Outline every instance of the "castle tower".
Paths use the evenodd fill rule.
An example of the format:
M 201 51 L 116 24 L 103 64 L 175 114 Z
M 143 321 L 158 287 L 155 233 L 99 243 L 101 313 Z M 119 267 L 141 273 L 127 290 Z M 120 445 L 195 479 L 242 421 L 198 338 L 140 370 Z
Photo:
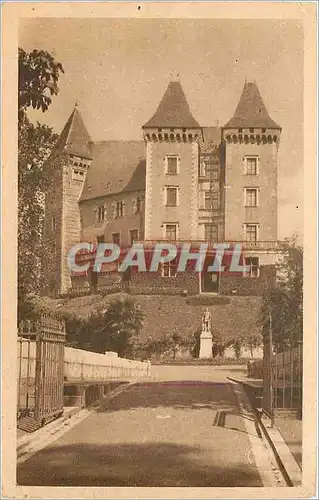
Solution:
M 281 127 L 271 119 L 255 82 L 246 82 L 234 115 L 224 127 L 222 133 L 226 148 L 225 169 L 225 241 L 248 241 L 252 247 L 262 246 L 256 242 L 273 242 L 277 240 L 277 159 Z
M 51 186 L 46 194 L 45 209 L 44 241 L 45 255 L 44 262 L 45 292 L 51 295 L 66 293 L 71 286 L 70 273 L 67 263 L 68 252 L 74 244 L 80 242 L 81 224 L 78 202 L 85 182 L 87 172 L 92 160 L 92 148 L 93 144 L 85 126 L 76 104 L 60 136 L 51 159 L 53 162 Z
M 192 115 L 181 84 L 177 82 L 170 82 L 160 103 L 154 115 L 143 127 L 143 136 L 146 143 L 146 185 L 145 208 L 145 240 L 182 240 L 197 239 L 198 225 L 198 177 L 199 143 L 202 133 L 201 128 Z

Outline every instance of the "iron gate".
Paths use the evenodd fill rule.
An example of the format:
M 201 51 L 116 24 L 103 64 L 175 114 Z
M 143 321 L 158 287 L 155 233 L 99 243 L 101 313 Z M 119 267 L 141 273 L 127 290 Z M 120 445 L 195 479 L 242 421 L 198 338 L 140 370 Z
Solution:
M 35 426 L 43 425 L 47 421 L 57 416 L 63 412 L 64 357 L 65 334 L 65 323 L 62 319 L 48 315 L 43 315 L 36 321 L 22 321 L 19 326 L 18 347 L 18 427 L 26 426 L 26 417 L 29 426 L 32 419 Z
M 263 362 L 263 408 L 270 416 L 274 417 L 276 413 L 289 411 L 297 412 L 300 416 L 302 409 L 302 384 L 303 364 L 302 343 L 300 342 L 280 353 L 272 354 L 268 345 L 265 348 Z

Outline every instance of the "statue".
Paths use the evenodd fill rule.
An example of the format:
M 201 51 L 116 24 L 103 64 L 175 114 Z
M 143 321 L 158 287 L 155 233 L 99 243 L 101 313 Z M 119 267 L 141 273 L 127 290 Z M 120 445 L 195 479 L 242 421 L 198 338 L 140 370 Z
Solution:
M 200 347 L 199 358 L 212 358 L 212 344 L 211 321 L 211 313 L 207 307 L 202 317 L 202 332 L 200 336 Z
M 211 333 L 211 314 L 208 308 L 206 308 L 206 310 L 203 315 L 202 320 L 202 332 L 207 332 Z

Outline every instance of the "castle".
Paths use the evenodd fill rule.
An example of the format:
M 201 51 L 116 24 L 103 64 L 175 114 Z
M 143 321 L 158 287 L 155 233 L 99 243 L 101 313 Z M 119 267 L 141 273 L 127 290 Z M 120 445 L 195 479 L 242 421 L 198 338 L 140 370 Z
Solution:
M 123 278 L 115 265 L 98 274 L 89 271 L 81 275 L 71 275 L 67 262 L 67 255 L 72 246 L 79 242 L 113 242 L 124 248 L 136 240 L 148 245 L 160 241 L 188 241 L 195 245 L 205 241 L 242 243 L 245 262 L 250 270 L 241 276 L 236 276 L 194 271 L 179 273 L 173 262 L 162 266 L 157 273 L 135 273 L 124 278 L 126 289 L 134 293 L 196 294 L 205 293 L 228 295 L 261 295 L 269 282 L 274 279 L 276 255 L 278 251 L 277 230 L 277 160 L 281 129 L 270 117 L 255 82 L 246 82 L 233 117 L 222 127 L 202 127 L 193 116 L 180 82 L 171 81 L 154 115 L 141 128 L 142 141 L 105 141 L 93 143 L 76 105 L 61 134 L 56 147 L 68 160 L 56 167 L 52 187 L 46 195 L 46 213 L 43 237 L 46 254 L 46 276 L 45 293 L 56 296 L 75 290 L 120 291 L 123 287 Z

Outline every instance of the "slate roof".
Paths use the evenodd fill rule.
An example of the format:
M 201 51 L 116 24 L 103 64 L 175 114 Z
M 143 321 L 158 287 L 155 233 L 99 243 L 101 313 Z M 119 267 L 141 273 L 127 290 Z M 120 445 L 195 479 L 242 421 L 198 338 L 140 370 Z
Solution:
M 76 105 L 59 137 L 57 144 L 57 148 L 69 154 L 71 154 L 89 159 L 93 159 L 92 150 L 93 145 L 92 140 L 85 126 L 81 115 Z
M 236 109 L 234 114 L 230 121 L 229 120 L 223 128 L 260 128 L 281 129 L 281 127 L 272 120 L 269 115 L 258 88 L 255 82 L 246 82 Z
M 170 82 L 158 107 L 157 110 L 150 120 L 142 128 L 174 127 L 179 128 L 200 128 L 200 126 L 191 113 L 188 103 L 180 82 Z
M 204 127 L 202 128 L 203 136 L 203 142 L 201 145 L 201 153 L 211 153 L 214 148 L 219 146 L 221 142 L 221 128 L 219 127 Z
M 144 141 L 102 141 L 95 144 L 93 150 L 94 158 L 88 170 L 80 201 L 96 198 L 118 193 L 141 190 L 145 190 L 146 176 L 146 169 L 145 146 Z

